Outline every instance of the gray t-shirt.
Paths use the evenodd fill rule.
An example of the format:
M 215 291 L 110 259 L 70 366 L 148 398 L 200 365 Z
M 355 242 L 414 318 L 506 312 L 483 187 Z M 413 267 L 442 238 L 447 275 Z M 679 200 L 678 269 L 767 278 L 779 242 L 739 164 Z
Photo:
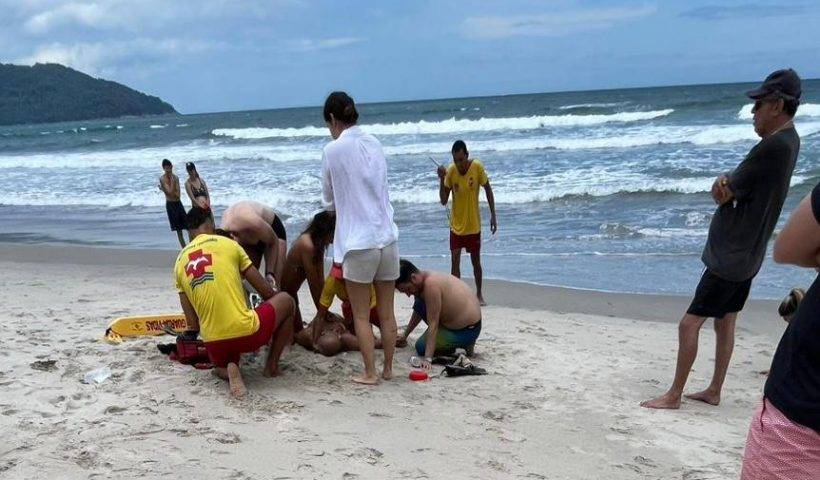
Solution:
M 744 281 L 753 277 L 758 273 L 765 255 L 766 247 L 775 227 L 788 191 L 799 150 L 800 140 L 795 129 L 791 126 L 761 140 L 748 154 L 744 160 L 729 174 L 729 186 L 735 198 L 717 208 L 711 222 L 707 241 L 701 258 L 708 269 L 717 276 L 730 281 Z

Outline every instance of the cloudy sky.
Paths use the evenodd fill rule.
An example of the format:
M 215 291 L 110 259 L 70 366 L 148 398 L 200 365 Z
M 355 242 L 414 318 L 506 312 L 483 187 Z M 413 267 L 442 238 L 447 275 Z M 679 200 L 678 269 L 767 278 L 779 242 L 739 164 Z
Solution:
M 184 113 L 270 108 L 319 104 L 329 90 L 345 89 L 360 101 L 376 101 L 679 84 L 755 80 L 782 66 L 793 66 L 805 77 L 820 78 L 820 2 L 683 2 L 475 0 L 359 1 L 331 0 L 100 0 L 94 1 L 0 0 L 0 63 L 58 62 L 162 97 Z

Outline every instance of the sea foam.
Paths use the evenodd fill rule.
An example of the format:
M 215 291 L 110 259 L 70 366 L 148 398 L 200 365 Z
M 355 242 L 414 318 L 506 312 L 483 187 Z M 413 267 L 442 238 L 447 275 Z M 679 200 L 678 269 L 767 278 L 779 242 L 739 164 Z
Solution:
M 638 112 L 622 112 L 604 115 L 552 115 L 521 117 L 466 119 L 458 119 L 454 118 L 438 121 L 403 122 L 390 124 L 373 124 L 361 126 L 363 130 L 376 136 L 397 135 L 447 134 L 453 133 L 510 130 L 532 130 L 559 127 L 590 126 L 614 122 L 633 122 L 650 120 L 666 116 L 672 113 L 672 109 Z M 215 136 L 228 137 L 236 139 L 250 139 L 309 137 L 328 137 L 329 133 L 327 127 L 306 126 L 298 128 L 265 128 L 261 127 L 243 128 L 230 128 L 214 129 L 211 133 Z

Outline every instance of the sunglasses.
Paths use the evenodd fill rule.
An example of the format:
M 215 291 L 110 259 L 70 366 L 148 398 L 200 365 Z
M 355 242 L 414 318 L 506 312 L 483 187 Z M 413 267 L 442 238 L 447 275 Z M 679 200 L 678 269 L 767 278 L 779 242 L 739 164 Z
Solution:
M 778 101 L 782 99 L 782 98 L 778 96 L 779 97 L 766 98 L 757 100 L 754 102 L 752 110 L 753 112 L 759 110 L 766 103 L 773 103 Z

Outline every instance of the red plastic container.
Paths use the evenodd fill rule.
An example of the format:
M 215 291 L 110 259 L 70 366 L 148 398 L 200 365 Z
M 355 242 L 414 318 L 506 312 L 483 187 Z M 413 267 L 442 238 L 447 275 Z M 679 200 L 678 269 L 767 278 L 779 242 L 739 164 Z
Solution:
M 409 374 L 409 379 L 413 381 L 421 381 L 428 380 L 429 378 L 427 373 L 423 370 L 411 370 Z

